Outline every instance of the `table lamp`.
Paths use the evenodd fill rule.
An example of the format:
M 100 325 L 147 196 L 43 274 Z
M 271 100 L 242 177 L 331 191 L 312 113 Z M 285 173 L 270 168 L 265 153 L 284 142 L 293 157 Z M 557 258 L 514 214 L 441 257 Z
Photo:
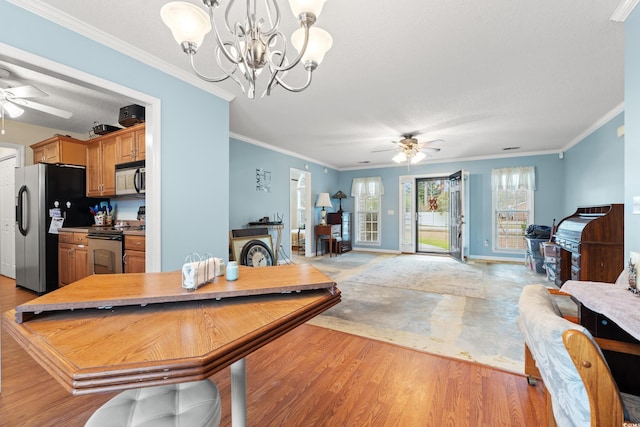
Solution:
M 343 192 L 340 190 L 339 190 L 331 197 L 334 199 L 338 199 L 340 204 L 338 212 L 342 213 L 341 200 L 347 198 L 347 195 Z
M 326 220 L 326 216 L 327 212 L 326 213 L 325 207 L 332 207 L 332 206 L 329 193 L 320 193 L 317 200 L 316 207 L 322 207 L 321 216 L 321 225 L 325 225 L 327 224 Z

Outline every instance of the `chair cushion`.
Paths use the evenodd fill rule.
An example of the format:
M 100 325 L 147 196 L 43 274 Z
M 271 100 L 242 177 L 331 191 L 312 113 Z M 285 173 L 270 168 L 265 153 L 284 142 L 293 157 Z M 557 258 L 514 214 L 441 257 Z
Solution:
M 203 426 L 211 427 L 218 426 L 221 418 L 221 404 L 219 392 L 215 384 L 209 380 L 205 380 L 128 390 L 119 394 L 100 407 L 89 419 L 85 425 L 87 427 L 121 427 L 125 426 L 134 427 L 170 427 L 181 426 L 198 427 Z
M 624 424 L 630 426 L 634 424 L 640 423 L 640 396 L 637 396 L 620 392 L 621 397 L 625 411 L 625 420 L 631 422 Z
M 562 333 L 568 329 L 576 329 L 591 337 L 590 333 L 583 327 L 562 318 L 559 308 L 543 285 L 527 285 L 523 289 L 519 302 L 519 310 L 518 325 L 535 360 L 543 380 L 551 396 L 554 416 L 558 426 L 590 426 L 590 411 L 588 397 L 583 382 L 572 361 L 562 341 Z

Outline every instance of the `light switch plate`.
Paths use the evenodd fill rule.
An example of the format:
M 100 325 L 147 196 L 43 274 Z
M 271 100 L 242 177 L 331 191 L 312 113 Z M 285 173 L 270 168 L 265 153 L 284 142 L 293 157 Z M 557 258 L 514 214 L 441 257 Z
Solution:
M 633 199 L 633 209 L 632 213 L 635 214 L 640 214 L 640 196 L 634 196 Z

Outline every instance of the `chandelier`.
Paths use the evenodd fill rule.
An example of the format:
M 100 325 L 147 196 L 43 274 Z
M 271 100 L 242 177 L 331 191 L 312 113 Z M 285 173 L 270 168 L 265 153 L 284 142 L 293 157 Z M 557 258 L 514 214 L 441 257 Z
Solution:
M 291 44 L 298 52 L 294 59 L 287 59 L 287 39 L 279 29 L 281 16 L 277 0 L 264 0 L 264 13 L 267 17 L 259 17 L 255 0 L 246 0 L 246 4 L 241 22 L 230 23 L 230 14 L 241 9 L 233 7 L 236 0 L 229 0 L 224 12 L 223 27 L 214 19 L 214 10 L 219 7 L 224 0 L 202 0 L 208 11 L 187 2 L 170 2 L 161 7 L 161 18 L 170 29 L 175 39 L 189 57 L 191 68 L 198 77 L 207 82 L 219 82 L 230 79 L 237 83 L 248 98 L 255 99 L 256 83 L 262 72 L 268 70 L 267 84 L 262 96 L 271 94 L 272 89 L 279 85 L 291 92 L 299 92 L 309 87 L 312 79 L 312 73 L 322 61 L 326 52 L 332 47 L 332 37 L 328 32 L 313 26 L 326 0 L 289 0 L 290 7 L 300 26 L 291 36 Z M 214 50 L 214 57 L 218 66 L 222 70 L 222 74 L 214 77 L 206 76 L 196 69 L 194 58 L 205 37 L 212 29 L 217 43 Z M 288 71 L 296 67 L 300 62 L 308 74 L 305 83 L 297 87 L 290 86 L 283 81 Z M 223 40 L 220 30 L 226 30 L 227 39 Z

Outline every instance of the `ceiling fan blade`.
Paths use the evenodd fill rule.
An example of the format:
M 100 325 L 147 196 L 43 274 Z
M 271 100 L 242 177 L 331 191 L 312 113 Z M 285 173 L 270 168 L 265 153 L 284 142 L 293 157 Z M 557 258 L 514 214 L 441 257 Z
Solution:
M 430 152 L 432 153 L 436 153 L 442 150 L 440 148 L 430 147 L 424 147 L 420 149 L 422 150 L 420 151 Z
M 47 97 L 48 95 L 47 93 L 33 86 L 25 85 L 26 86 L 12 87 L 3 89 L 6 96 L 12 98 L 28 98 L 43 97 Z
M 392 151 L 398 151 L 398 149 L 396 148 L 390 148 L 392 149 L 375 150 L 371 151 L 371 153 L 385 152 Z
M 420 143 L 423 144 L 440 144 L 446 142 L 442 139 L 436 139 L 434 140 L 427 141 Z
M 16 118 L 23 114 L 24 110 L 21 108 L 8 101 L 5 101 L 2 105 L 2 109 L 12 118 Z
M 68 119 L 72 117 L 73 113 L 54 107 L 49 106 L 32 101 L 30 101 L 23 99 L 13 99 L 10 101 L 19 105 L 27 107 L 36 110 L 63 118 Z

